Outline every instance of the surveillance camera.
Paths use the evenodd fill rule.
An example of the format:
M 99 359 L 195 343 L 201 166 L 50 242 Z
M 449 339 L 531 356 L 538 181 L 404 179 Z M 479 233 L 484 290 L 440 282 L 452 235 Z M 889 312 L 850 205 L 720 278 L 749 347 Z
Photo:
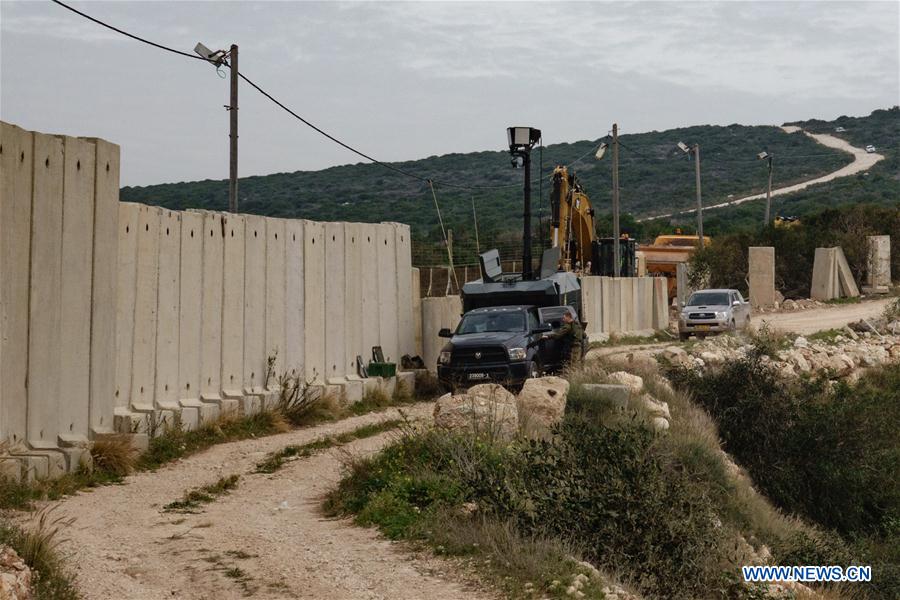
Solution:
M 198 43 L 193 50 L 201 57 L 217 66 L 223 63 L 224 57 L 224 51 L 212 51 L 202 43 Z
M 515 168 L 520 168 L 524 166 L 524 157 L 521 155 L 514 155 L 511 160 L 511 165 Z
M 603 157 L 608 146 L 608 144 L 606 143 L 601 143 L 601 144 L 598 148 L 595 154 L 595 158 L 599 160 Z
M 682 142 L 678 142 L 677 144 L 678 148 L 682 150 L 683 152 L 687 153 L 690 151 L 689 147 Z
M 758 153 L 758 159 L 764 159 L 768 158 L 769 154 L 765 151 Z

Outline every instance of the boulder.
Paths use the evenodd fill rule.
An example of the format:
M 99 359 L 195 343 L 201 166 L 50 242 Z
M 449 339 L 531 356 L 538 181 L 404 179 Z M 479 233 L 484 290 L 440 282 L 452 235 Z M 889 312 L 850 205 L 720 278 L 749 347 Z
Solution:
M 510 440 L 515 436 L 518 430 L 518 411 L 515 397 L 502 386 L 495 384 L 483 384 L 470 388 L 466 393 L 454 395 L 446 394 L 436 401 L 434 411 L 434 426 L 450 431 L 468 433 L 493 439 Z
M 657 400 L 652 396 L 648 394 L 644 394 L 639 401 L 639 406 L 643 412 L 652 417 L 663 417 L 669 420 L 670 414 L 668 404 Z
M 627 407 L 628 400 L 630 395 L 630 390 L 627 386 L 619 384 L 583 384 L 583 388 L 591 394 L 599 397 L 611 408 L 618 411 L 624 411 Z
M 723 355 L 720 353 L 705 351 L 706 352 L 701 352 L 700 357 L 706 364 L 711 365 L 715 365 L 722 364 L 724 361 Z
M 643 387 L 643 379 L 639 376 L 622 371 L 612 372 L 608 377 L 608 382 L 624 385 L 633 393 L 640 393 Z
M 548 376 L 526 380 L 524 385 L 516 400 L 519 428 L 527 437 L 542 438 L 549 436 L 552 427 L 561 421 L 565 410 L 569 386 L 569 382 L 559 377 Z
M 11 547 L 3 545 L 0 549 L 0 597 L 4 600 L 29 600 L 33 599 L 31 581 L 31 570 Z
M 809 347 L 809 343 L 807 339 L 803 336 L 799 336 L 795 339 L 793 344 L 795 348 L 805 348 Z
M 650 422 L 652 428 L 657 432 L 663 432 L 668 430 L 670 426 L 669 420 L 663 417 L 653 417 Z

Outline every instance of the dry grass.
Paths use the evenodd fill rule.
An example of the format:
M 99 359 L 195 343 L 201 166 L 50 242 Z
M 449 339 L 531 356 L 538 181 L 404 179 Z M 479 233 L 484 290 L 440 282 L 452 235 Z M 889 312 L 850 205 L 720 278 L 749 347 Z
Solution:
M 94 469 L 99 469 L 123 478 L 134 470 L 138 454 L 131 442 L 129 436 L 122 434 L 116 434 L 102 436 L 94 441 L 90 451 Z
M 73 519 L 67 519 L 53 515 L 53 508 L 46 508 L 35 514 L 25 527 L 19 527 L 0 519 L 0 545 L 10 545 L 32 570 L 32 585 L 35 597 L 39 599 L 68 600 L 78 600 L 80 596 L 75 586 L 73 577 L 63 566 L 63 562 L 58 549 L 59 545 L 65 541 L 60 535 L 62 530 L 72 524 Z

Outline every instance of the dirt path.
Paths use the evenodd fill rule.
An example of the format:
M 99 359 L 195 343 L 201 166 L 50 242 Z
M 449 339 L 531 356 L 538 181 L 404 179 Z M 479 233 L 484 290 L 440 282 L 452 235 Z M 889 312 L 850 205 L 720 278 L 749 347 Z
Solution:
M 752 324 L 758 327 L 765 322 L 777 329 L 805 335 L 828 329 L 840 328 L 847 324 L 864 318 L 871 319 L 882 314 L 887 304 L 895 299 L 893 298 L 871 301 L 865 301 L 858 304 L 842 305 L 802 311 L 764 314 L 758 315 L 752 318 Z
M 849 176 L 867 170 L 880 160 L 885 159 L 883 155 L 876 153 L 867 153 L 864 149 L 853 146 L 841 138 L 826 134 L 815 134 L 803 131 L 804 134 L 822 145 L 852 154 L 854 159 L 851 163 L 837 170 L 822 176 L 793 185 L 772 189 L 772 196 L 778 196 L 802 190 L 812 185 L 823 183 L 839 178 Z M 703 211 L 737 205 L 750 201 L 764 199 L 767 194 L 762 193 L 703 207 Z M 638 222 L 655 219 L 695 213 L 697 209 L 688 209 L 682 211 L 642 218 Z M 790 134 L 802 131 L 798 126 L 782 126 L 783 130 Z
M 132 475 L 124 485 L 104 487 L 63 500 L 54 513 L 76 518 L 63 549 L 71 553 L 71 562 L 85 596 L 91 599 L 228 599 L 232 598 L 401 599 L 449 600 L 489 597 L 461 582 L 447 562 L 414 554 L 381 537 L 375 530 L 356 527 L 348 521 L 326 519 L 318 509 L 323 495 L 339 478 L 341 452 L 365 453 L 374 452 L 397 434 L 387 433 L 290 463 L 273 475 L 252 474 L 255 465 L 268 453 L 290 444 L 302 444 L 328 434 L 350 431 L 362 425 L 399 417 L 396 409 L 326 425 L 253 440 L 223 444 L 152 473 Z M 185 490 L 207 484 L 234 473 L 242 475 L 237 489 L 204 507 L 199 514 L 162 513 L 162 506 L 181 497 Z M 433 404 L 421 403 L 403 410 L 409 417 L 429 419 Z

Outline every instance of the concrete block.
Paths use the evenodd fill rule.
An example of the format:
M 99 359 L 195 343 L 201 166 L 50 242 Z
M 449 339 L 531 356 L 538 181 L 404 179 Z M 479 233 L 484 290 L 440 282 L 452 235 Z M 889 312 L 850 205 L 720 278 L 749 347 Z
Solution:
M 750 302 L 753 308 L 773 307 L 775 303 L 775 252 L 774 247 L 749 247 L 749 266 L 748 270 Z
M 243 393 L 244 347 L 244 297 L 245 275 L 245 245 L 246 225 L 242 215 L 226 214 L 222 217 L 223 239 L 223 260 L 221 320 L 221 387 L 223 396 L 235 400 L 241 398 Z
M 418 268 L 412 268 L 411 281 L 412 314 L 415 348 L 415 355 L 422 356 L 423 351 L 422 336 L 422 316 L 420 280 L 420 273 Z
M 20 482 L 22 478 L 22 463 L 15 457 L 6 456 L 1 458 L 0 459 L 0 479 L 8 480 L 14 482 Z
M 251 416 L 257 414 L 263 409 L 263 396 L 260 394 L 244 394 L 242 401 L 242 407 L 241 409 L 244 416 Z
M 265 346 L 266 338 L 266 218 L 245 214 L 245 265 L 244 288 L 244 348 L 243 389 L 245 394 L 257 394 L 264 391 L 269 351 Z
M 182 212 L 181 216 L 180 255 L 180 268 L 178 368 L 178 395 L 183 407 L 198 401 L 200 396 L 201 313 L 202 297 L 203 215 L 195 212 Z
M 665 277 L 653 277 L 653 283 L 654 287 L 653 292 L 653 316 L 652 329 L 659 330 L 667 329 L 669 324 L 669 311 L 667 281 Z
M 113 410 L 118 400 L 115 396 L 117 385 L 116 369 L 118 364 L 117 343 L 118 310 L 119 200 L 120 150 L 119 146 L 100 139 L 92 139 L 95 150 L 94 174 L 93 239 L 90 356 L 90 403 L 89 422 L 93 432 L 110 432 L 113 426 Z
M 891 239 L 889 235 L 867 236 L 867 273 L 866 286 L 873 289 L 884 289 L 885 293 L 891 284 L 891 264 L 890 260 L 891 254 Z
M 587 327 L 586 332 L 589 337 L 602 331 L 602 296 L 601 292 L 602 282 L 602 278 L 597 276 L 586 276 L 581 278 L 582 294 L 582 320 L 587 322 Z
M 116 321 L 116 378 L 115 407 L 128 407 L 132 381 L 132 361 L 134 342 L 134 320 L 137 268 L 137 241 L 138 219 L 142 205 L 131 203 L 120 203 L 118 207 L 119 218 L 118 237 Z
M 305 376 L 308 381 L 324 382 L 326 376 L 325 361 L 325 337 L 326 333 L 325 312 L 325 245 L 324 241 L 325 229 L 323 224 L 304 220 L 304 274 L 305 278 L 304 293 L 304 336 Z
M 325 321 L 326 327 L 324 339 L 325 351 L 325 376 L 326 380 L 342 377 L 346 374 L 345 325 L 345 255 L 344 226 L 339 223 L 324 223 L 325 255 L 324 283 L 325 291 Z
M 382 387 L 383 383 L 383 379 L 380 377 L 370 377 L 362 380 L 363 384 L 363 394 L 367 395 L 375 392 Z
M 59 380 L 64 385 L 66 400 L 59 403 L 59 434 L 87 436 L 89 432 L 91 369 L 91 316 L 93 255 L 95 146 L 86 140 L 64 137 L 64 171 L 62 217 L 61 278 L 59 292 L 62 299 L 59 330 L 60 351 Z M 104 400 L 112 407 L 112 389 Z
M 355 378 L 353 379 L 347 379 L 343 380 L 343 388 L 342 393 L 347 403 L 352 404 L 361 401 L 363 397 L 365 389 L 363 379 Z
M 397 374 L 397 380 L 404 388 L 409 395 L 413 395 L 415 391 L 416 375 L 415 371 L 399 371 Z
M 225 222 L 222 215 L 204 211 L 203 216 L 202 287 L 201 324 L 201 382 L 201 400 L 218 403 L 222 398 L 221 370 L 222 366 L 223 300 L 223 274 Z
M 285 237 L 286 301 L 285 324 L 286 333 L 284 367 L 286 372 L 294 376 L 304 374 L 304 299 L 303 222 L 298 220 L 287 220 L 286 225 Z
M 390 224 L 376 224 L 377 239 L 379 306 L 377 322 L 379 326 L 379 342 L 383 350 L 386 360 L 390 362 L 399 362 L 399 316 L 397 271 L 394 227 Z
M 395 242 L 397 282 L 398 338 L 398 347 L 396 361 L 399 365 L 401 357 L 405 354 L 412 355 L 417 353 L 417 349 L 413 319 L 413 268 L 412 270 L 410 226 L 394 223 Z
M 138 216 L 137 239 L 136 288 L 134 310 L 134 333 L 132 363 L 132 382 L 129 402 L 133 405 L 152 406 L 154 401 L 157 316 L 158 271 L 159 267 L 159 238 L 160 208 L 141 205 Z
M 65 465 L 65 471 L 71 473 L 76 471 L 83 467 L 90 469 L 93 463 L 91 454 L 89 449 L 85 448 L 62 448 L 61 451 Z
M 343 309 L 344 331 L 344 373 L 348 376 L 356 376 L 356 355 L 367 357 L 369 353 L 363 345 L 363 328 L 366 317 L 362 309 L 363 300 L 362 295 L 362 253 L 364 241 L 363 235 L 364 229 L 362 225 L 354 223 L 345 223 L 343 236 L 344 244 L 344 266 L 343 270 L 344 278 L 344 304 Z
M 28 356 L 29 282 L 32 194 L 34 162 L 33 134 L 11 124 L 0 122 L 4 150 L 0 155 L 0 333 L 0 417 L 0 438 L 17 443 L 26 439 L 26 424 Z
M 285 371 L 286 334 L 285 327 L 286 310 L 285 297 L 286 293 L 285 264 L 285 238 L 286 228 L 284 219 L 266 218 L 266 297 L 265 320 L 265 356 L 275 356 L 271 379 L 262 382 L 266 389 L 275 389 L 278 384 L 278 376 Z
M 838 247 L 835 250 L 837 277 L 840 289 L 840 296 L 845 297 L 858 297 L 860 294 L 845 256 L 842 248 Z
M 22 473 L 22 479 L 29 482 L 47 479 L 50 475 L 50 457 L 42 454 L 17 454 L 16 456 L 21 465 Z
M 836 274 L 836 253 L 834 248 L 816 248 L 815 252 L 810 295 L 810 299 L 823 301 L 832 299 L 836 297 L 836 289 L 837 285 Z
M 187 407 L 181 407 L 180 412 L 180 419 L 181 427 L 186 431 L 193 431 L 200 425 L 200 408 L 196 406 L 189 406 Z
M 62 139 L 54 136 L 34 133 L 35 162 L 31 230 L 31 266 L 28 329 L 27 430 L 29 446 L 55 445 L 59 431 L 58 426 L 60 389 L 59 372 L 61 355 L 60 350 L 61 298 L 60 294 L 62 237 L 64 153 Z M 23 352 L 25 348 L 17 348 L 16 352 Z
M 181 242 L 181 213 L 164 209 L 159 212 L 158 270 L 155 366 L 154 403 L 157 408 L 178 409 L 179 391 L 179 367 L 178 363 L 179 349 L 180 264 Z
M 361 228 L 360 238 L 362 245 L 361 284 L 363 324 L 362 329 L 362 346 L 360 354 L 366 363 L 370 360 L 372 347 L 380 344 L 380 329 L 378 321 L 380 317 L 379 302 L 379 294 L 381 286 L 379 285 L 378 232 L 376 225 L 364 224 Z

